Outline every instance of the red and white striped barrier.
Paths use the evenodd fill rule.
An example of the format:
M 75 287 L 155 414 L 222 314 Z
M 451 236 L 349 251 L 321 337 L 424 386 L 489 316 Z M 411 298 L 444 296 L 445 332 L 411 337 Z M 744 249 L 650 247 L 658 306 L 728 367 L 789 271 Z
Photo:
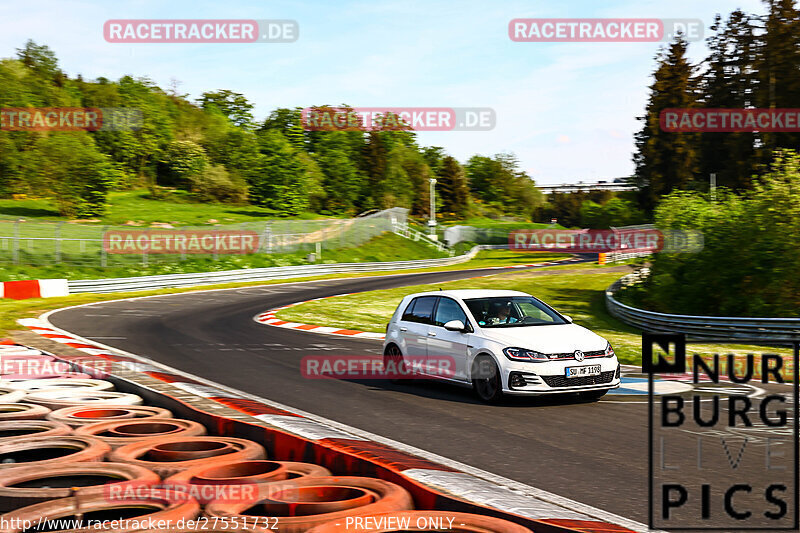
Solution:
M 43 298 L 65 296 L 69 295 L 68 281 L 65 279 L 45 279 L 41 280 L 27 280 L 0 282 L 0 298 L 12 299 L 19 300 L 33 298 Z

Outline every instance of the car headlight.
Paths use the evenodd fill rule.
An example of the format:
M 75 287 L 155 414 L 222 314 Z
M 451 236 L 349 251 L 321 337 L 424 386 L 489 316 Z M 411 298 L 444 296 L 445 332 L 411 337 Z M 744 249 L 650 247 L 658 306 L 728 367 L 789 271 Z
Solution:
M 502 350 L 504 354 L 508 359 L 515 361 L 525 361 L 532 362 L 530 361 L 538 362 L 550 360 L 547 355 L 531 350 L 513 347 L 509 347 Z
M 607 346 L 605 350 L 604 356 L 607 357 L 614 357 L 615 353 L 613 348 L 610 343 L 607 343 Z

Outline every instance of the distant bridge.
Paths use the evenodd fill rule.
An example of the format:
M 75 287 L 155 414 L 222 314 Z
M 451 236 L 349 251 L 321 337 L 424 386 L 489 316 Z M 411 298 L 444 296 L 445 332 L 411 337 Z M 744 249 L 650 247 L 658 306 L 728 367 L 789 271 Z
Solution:
M 611 181 L 599 181 L 595 183 L 589 183 L 579 182 L 576 184 L 546 185 L 536 187 L 545 194 L 558 193 L 564 193 L 585 192 L 603 190 L 616 192 L 629 191 L 635 191 L 639 188 L 634 184 L 628 182 L 627 178 L 618 178 Z

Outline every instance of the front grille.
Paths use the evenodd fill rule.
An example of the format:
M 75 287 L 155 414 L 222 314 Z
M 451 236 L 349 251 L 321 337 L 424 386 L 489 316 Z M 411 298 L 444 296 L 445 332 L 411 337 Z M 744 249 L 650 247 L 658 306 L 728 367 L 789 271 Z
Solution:
M 586 386 L 610 383 L 614 378 L 616 371 L 606 371 L 597 376 L 591 376 L 571 378 L 567 379 L 564 375 L 548 376 L 540 376 L 548 386 L 555 388 L 569 387 Z
M 548 356 L 551 360 L 558 359 L 570 359 L 574 358 L 574 352 L 570 352 L 568 353 L 564 353 L 548 354 Z M 584 352 L 584 357 L 599 357 L 605 355 L 605 350 L 596 350 L 594 351 L 588 351 Z

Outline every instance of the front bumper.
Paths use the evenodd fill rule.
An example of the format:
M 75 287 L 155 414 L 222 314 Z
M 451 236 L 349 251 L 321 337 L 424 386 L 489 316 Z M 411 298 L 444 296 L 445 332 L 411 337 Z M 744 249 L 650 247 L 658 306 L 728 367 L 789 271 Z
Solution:
M 540 395 L 614 389 L 620 387 L 621 369 L 616 357 L 599 360 L 585 360 L 582 364 L 577 362 L 556 364 L 548 363 L 542 363 L 540 367 L 528 364 L 522 365 L 510 365 L 505 370 L 503 378 L 503 392 L 510 395 Z M 570 366 L 584 366 L 592 364 L 601 364 L 600 375 L 593 376 L 566 378 L 566 368 Z

